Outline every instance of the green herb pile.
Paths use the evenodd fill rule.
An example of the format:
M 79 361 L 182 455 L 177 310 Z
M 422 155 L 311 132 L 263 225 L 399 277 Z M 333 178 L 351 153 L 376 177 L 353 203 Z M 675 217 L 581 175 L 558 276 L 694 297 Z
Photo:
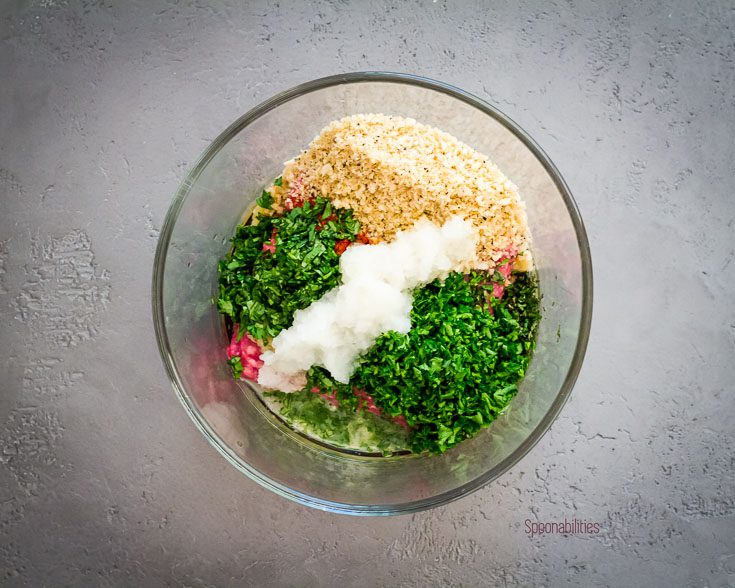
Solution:
M 485 276 L 474 274 L 468 279 L 454 272 L 442 283 L 436 281 L 415 292 L 412 313 L 412 327 L 408 334 L 389 332 L 381 336 L 361 361 L 350 383 L 368 391 L 378 407 L 391 416 L 403 415 L 412 429 L 411 445 L 414 452 L 428 451 L 439 453 L 474 435 L 493 421 L 518 391 L 517 384 L 523 377 L 532 352 L 534 332 L 539 318 L 537 289 L 534 279 L 527 273 L 519 273 L 502 300 L 492 300 L 492 313 L 482 304 Z
M 267 394 L 280 404 L 278 412 L 285 421 L 305 433 L 313 435 L 326 442 L 339 447 L 349 447 L 359 444 L 362 450 L 386 455 L 400 451 L 407 451 L 409 447 L 408 439 L 409 433 L 404 428 L 374 414 L 366 411 L 355 412 L 354 408 L 348 407 L 341 402 L 337 409 L 313 392 L 306 390 L 294 393 L 275 392 Z
M 334 209 L 328 200 L 320 197 L 280 216 L 259 216 L 256 224 L 241 225 L 237 227 L 231 252 L 219 263 L 219 296 L 217 302 L 219 311 L 229 317 L 257 340 L 266 341 L 291 325 L 295 311 L 306 307 L 340 283 L 339 258 L 334 245 L 341 240 L 355 241 L 360 226 L 349 209 Z M 257 203 L 266 209 L 272 205 L 271 194 L 265 191 Z M 275 253 L 262 247 L 270 244 L 273 237 L 275 244 Z

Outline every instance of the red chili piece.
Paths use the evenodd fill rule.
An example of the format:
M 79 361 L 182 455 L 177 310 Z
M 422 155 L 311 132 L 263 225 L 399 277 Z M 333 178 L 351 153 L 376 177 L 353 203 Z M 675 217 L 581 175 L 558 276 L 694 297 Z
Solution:
M 328 222 L 338 220 L 335 214 L 331 214 L 328 218 L 324 219 L 319 219 L 319 220 L 316 227 L 316 231 L 320 231 L 325 227 Z
M 343 239 L 335 242 L 334 250 L 337 255 L 342 255 L 347 248 L 351 245 L 351 241 L 348 239 Z

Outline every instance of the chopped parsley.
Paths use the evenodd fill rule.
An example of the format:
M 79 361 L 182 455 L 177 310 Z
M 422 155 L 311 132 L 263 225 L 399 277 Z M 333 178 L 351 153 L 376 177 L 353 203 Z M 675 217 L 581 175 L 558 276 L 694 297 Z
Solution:
M 239 379 L 241 376 L 243 371 L 243 367 L 240 356 L 234 356 L 227 361 L 232 370 L 233 376 L 235 379 Z
M 262 195 L 256 200 L 258 206 L 265 209 L 269 209 L 272 205 L 274 200 L 271 193 L 263 189 Z
M 336 398 L 340 401 L 340 406 L 355 409 L 358 407 L 358 397 L 353 393 L 353 389 L 351 385 L 342 383 L 335 380 L 327 370 L 320 366 L 312 366 L 307 372 L 307 384 L 303 390 L 311 391 L 315 388 L 328 393 L 334 393 Z
M 333 208 L 328 200 L 320 197 L 280 216 L 259 216 L 256 224 L 241 225 L 237 227 L 231 252 L 219 262 L 219 293 L 217 304 L 219 311 L 229 317 L 257 340 L 266 341 L 291 325 L 295 311 L 306 307 L 340 283 L 339 256 L 335 250 L 335 244 L 342 240 L 354 241 L 359 231 L 359 222 L 353 218 L 352 210 Z M 272 195 L 265 191 L 257 203 L 272 205 Z
M 485 305 L 478 304 L 478 294 L 485 276 L 473 273 L 468 280 L 458 273 L 451 273 L 442 285 L 438 280 L 415 292 L 411 316 L 412 328 L 406 335 L 392 331 L 382 335 L 360 361 L 350 383 L 366 390 L 386 415 L 403 415 L 412 428 L 411 445 L 413 451 L 439 453 L 474 435 L 497 417 L 517 392 L 517 384 L 523 377 L 533 349 L 533 337 L 538 320 L 538 298 L 535 279 L 528 274 L 518 274 L 514 283 L 509 286 L 504 299 L 492 301 L 492 314 Z
M 408 437 L 409 433 L 399 425 L 366 411 L 355 412 L 353 408 L 346 407 L 341 401 L 337 407 L 333 406 L 316 394 L 306 391 L 293 393 L 271 392 L 266 393 L 267 398 L 277 403 L 278 413 L 288 424 L 306 434 L 338 447 L 353 448 L 359 447 L 361 451 L 386 455 L 409 450 Z

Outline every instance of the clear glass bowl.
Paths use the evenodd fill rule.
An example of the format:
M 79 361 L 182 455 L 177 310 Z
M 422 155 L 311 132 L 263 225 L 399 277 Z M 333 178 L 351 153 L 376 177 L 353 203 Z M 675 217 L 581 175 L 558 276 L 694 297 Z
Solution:
M 173 387 L 195 424 L 222 455 L 247 476 L 280 495 L 318 509 L 360 515 L 387 515 L 420 511 L 455 500 L 491 482 L 520 460 L 547 430 L 569 396 L 583 360 L 589 332 L 592 306 L 592 269 L 587 239 L 580 215 L 568 189 L 556 168 L 535 142 L 509 118 L 490 105 L 457 88 L 416 76 L 370 72 L 334 76 L 316 80 L 278 94 L 241 117 L 213 142 L 180 187 L 165 219 L 156 253 L 153 281 L 153 313 L 159 348 Z M 505 413 L 484 432 L 439 456 L 365 457 L 332 450 L 311 441 L 289 429 L 264 408 L 250 385 L 232 380 L 224 355 L 227 342 L 223 322 L 211 302 L 217 291 L 217 262 L 230 248 L 230 239 L 244 212 L 268 182 L 281 173 L 284 162 L 298 154 L 330 121 L 358 113 L 381 113 L 409 117 L 444 130 L 490 157 L 518 187 L 526 203 L 543 300 L 536 351 L 520 390 Z

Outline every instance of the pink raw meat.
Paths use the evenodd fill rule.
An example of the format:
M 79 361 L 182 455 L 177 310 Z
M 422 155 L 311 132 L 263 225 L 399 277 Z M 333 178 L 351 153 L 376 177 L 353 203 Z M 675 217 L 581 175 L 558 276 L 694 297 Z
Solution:
M 382 410 L 375 404 L 374 399 L 363 390 L 355 388 L 353 391 L 358 398 L 358 410 L 365 410 L 378 416 L 382 416 Z M 317 394 L 335 406 L 339 406 L 339 401 L 336 397 L 336 390 L 329 394 L 321 392 L 320 388 L 316 387 L 312 387 L 310 392 Z M 410 428 L 404 416 L 399 415 L 390 419 L 395 423 L 407 430 L 411 429 Z
M 304 182 L 303 176 L 298 176 L 292 183 L 288 193 L 284 201 L 284 208 L 289 211 L 302 206 L 306 201 L 313 202 L 313 198 L 308 197 L 306 194 L 307 188 Z
M 239 325 L 235 325 L 230 345 L 227 348 L 227 355 L 229 360 L 236 356 L 240 357 L 243 368 L 242 377 L 253 381 L 257 381 L 259 370 L 263 363 L 261 359 L 261 349 L 257 342 L 245 331 L 242 337 L 238 342 Z
M 275 253 L 276 249 L 276 238 L 277 228 L 274 227 L 269 241 L 263 243 L 262 250 L 265 252 Z
M 503 296 L 505 290 L 509 283 L 509 279 L 514 261 L 517 256 L 517 252 L 511 249 L 505 254 L 501 258 L 495 268 L 495 271 L 499 272 L 504 278 L 504 284 L 499 284 L 495 282 L 492 283 L 492 296 L 499 299 Z

